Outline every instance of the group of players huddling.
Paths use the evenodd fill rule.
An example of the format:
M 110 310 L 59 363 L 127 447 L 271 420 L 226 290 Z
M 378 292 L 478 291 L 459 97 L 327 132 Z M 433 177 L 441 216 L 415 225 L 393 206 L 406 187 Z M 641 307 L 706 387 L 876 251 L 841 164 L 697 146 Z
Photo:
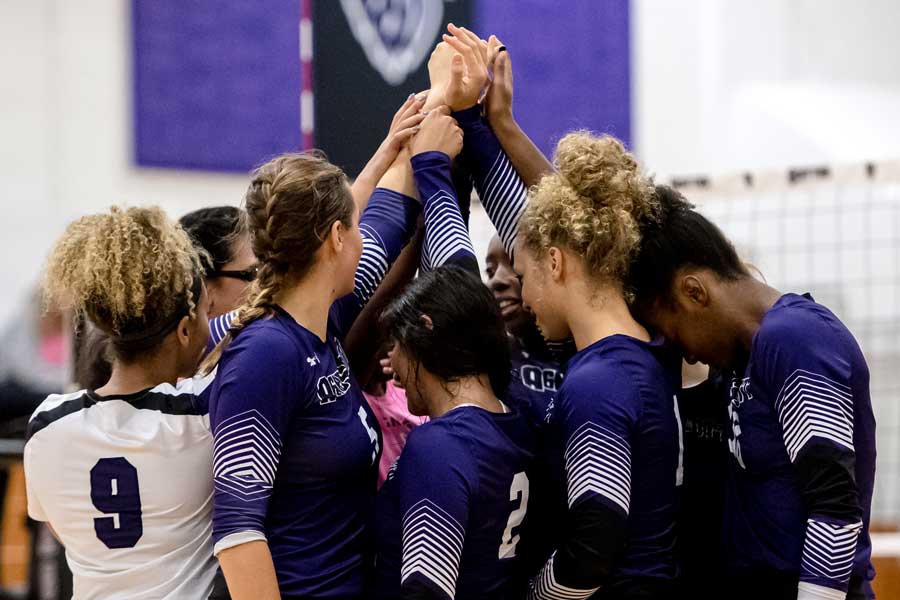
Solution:
M 869 522 L 876 445 L 866 362 L 853 336 L 831 312 L 807 296 L 781 293 L 753 277 L 723 234 L 673 189 L 653 183 L 616 139 L 577 131 L 560 139 L 551 165 L 512 119 L 512 62 L 500 42 L 451 25 L 429 60 L 430 91 L 410 97 L 396 114 L 383 144 L 351 185 L 342 171 L 316 152 L 277 156 L 255 171 L 232 231 L 204 245 L 156 208 L 117 208 L 73 222 L 49 255 L 46 294 L 84 316 L 108 341 L 112 374 L 94 388 L 47 398 L 30 419 L 25 455 L 29 515 L 48 524 L 65 547 L 77 598 L 434 599 L 872 598 Z M 466 223 L 472 183 L 497 232 L 487 255 L 488 286 L 482 284 Z M 683 388 L 682 362 L 710 365 L 695 387 Z M 245 294 L 223 294 L 224 280 L 249 286 Z

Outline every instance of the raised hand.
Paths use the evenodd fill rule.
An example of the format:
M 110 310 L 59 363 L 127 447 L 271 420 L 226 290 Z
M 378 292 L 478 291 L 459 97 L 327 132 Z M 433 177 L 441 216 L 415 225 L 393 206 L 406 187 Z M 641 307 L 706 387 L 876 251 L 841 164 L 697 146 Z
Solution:
M 504 120 L 512 121 L 513 75 L 510 55 L 497 37 L 493 35 L 488 39 L 488 59 L 492 69 L 493 77 L 484 101 L 485 107 L 485 114 L 489 122 L 494 125 Z
M 429 61 L 429 72 L 433 92 L 441 95 L 443 102 L 450 106 L 453 111 L 469 108 L 477 103 L 486 84 L 488 76 L 487 65 L 488 44 L 466 29 L 450 24 L 448 28 L 452 35 L 444 34 L 442 42 L 438 44 Z
M 425 114 L 420 113 L 428 94 L 427 91 L 417 95 L 412 93 L 396 112 L 390 125 L 388 133 L 381 145 L 381 149 L 385 151 L 389 157 L 388 164 L 390 164 L 399 152 L 409 141 L 418 130 L 418 126 L 425 118 Z
M 419 131 L 413 138 L 410 144 L 410 151 L 413 156 L 428 151 L 439 151 L 445 153 L 452 159 L 461 151 L 463 142 L 463 134 L 456 122 L 450 115 L 450 107 L 443 105 L 430 111 L 419 127 Z
M 443 104 L 443 100 L 445 91 L 450 78 L 450 71 L 452 59 L 456 53 L 455 49 L 447 43 L 442 41 L 438 43 L 430 56 L 427 66 L 431 88 L 428 105 Z
M 365 208 L 369 198 L 380 180 L 384 177 L 417 130 L 420 123 L 424 120 L 425 116 L 421 111 L 427 95 L 427 91 L 414 95 L 410 95 L 394 115 L 387 135 L 375 153 L 355 179 L 351 187 L 351 192 L 357 206 L 361 213 Z M 398 191 L 412 191 L 402 185 L 406 178 L 400 177 L 393 183 L 398 187 Z

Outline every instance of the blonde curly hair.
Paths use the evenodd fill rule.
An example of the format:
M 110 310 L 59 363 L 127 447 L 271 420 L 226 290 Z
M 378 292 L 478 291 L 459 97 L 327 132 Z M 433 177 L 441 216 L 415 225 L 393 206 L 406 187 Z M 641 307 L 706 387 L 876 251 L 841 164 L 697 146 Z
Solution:
M 608 135 L 598 137 L 586 131 L 576 131 L 565 136 L 558 143 L 554 159 L 558 172 L 546 176 L 530 190 L 530 199 L 520 225 L 520 235 L 526 248 L 538 256 L 543 256 L 551 246 L 562 246 L 582 257 L 589 272 L 598 280 L 622 283 L 640 241 L 640 224 L 654 217 L 657 209 L 651 181 L 644 177 L 634 157 L 626 151 L 620 141 Z
M 188 313 L 192 318 L 196 313 L 196 300 L 191 293 L 203 271 L 200 256 L 185 231 L 159 208 L 121 207 L 113 206 L 109 212 L 82 217 L 69 225 L 50 253 L 46 266 L 44 290 L 46 300 L 74 310 L 78 314 L 86 316 L 104 332 L 114 337 L 140 332 L 172 317 L 187 304 Z

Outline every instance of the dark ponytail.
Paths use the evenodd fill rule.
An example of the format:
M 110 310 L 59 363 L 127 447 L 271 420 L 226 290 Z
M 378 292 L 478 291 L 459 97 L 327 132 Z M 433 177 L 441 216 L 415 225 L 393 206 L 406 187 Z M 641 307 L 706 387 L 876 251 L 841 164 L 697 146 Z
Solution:
M 413 361 L 443 381 L 450 382 L 469 376 L 488 375 L 493 392 L 499 399 L 504 397 L 510 382 L 511 368 L 508 337 L 497 304 L 491 292 L 476 275 L 456 265 L 446 265 L 422 275 L 412 282 L 404 293 L 391 304 L 382 316 L 381 322 L 387 336 L 400 345 Z M 430 317 L 432 327 L 428 327 L 422 315 Z
M 677 271 L 684 267 L 707 268 L 724 280 L 734 280 L 750 276 L 732 244 L 717 226 L 696 210 L 677 190 L 665 185 L 656 185 L 654 190 L 658 205 L 657 212 L 654 217 L 640 220 L 641 242 L 628 274 L 628 284 L 639 312 L 650 308 L 658 301 L 670 304 L 672 283 Z

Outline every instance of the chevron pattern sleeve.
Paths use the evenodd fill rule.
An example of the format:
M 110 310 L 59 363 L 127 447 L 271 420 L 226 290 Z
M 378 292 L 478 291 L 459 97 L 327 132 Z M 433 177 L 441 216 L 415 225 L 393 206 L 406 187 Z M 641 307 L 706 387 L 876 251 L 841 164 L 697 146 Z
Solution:
M 527 201 L 527 189 L 510 162 L 499 141 L 480 112 L 480 105 L 453 114 L 464 133 L 464 153 L 472 166 L 473 175 L 475 186 L 482 204 L 497 232 L 508 255 L 513 256 L 515 246 L 519 220 L 524 212 Z
M 214 348 L 227 334 L 232 322 L 238 311 L 234 310 L 223 314 L 213 319 L 209 320 L 209 345 Z
M 431 270 L 451 262 L 461 264 L 478 274 L 478 266 L 471 240 L 459 208 L 451 175 L 451 159 L 442 152 L 429 151 L 413 156 L 411 160 L 415 182 L 424 205 L 425 225 L 425 237 L 422 253 L 422 269 Z
M 396 477 L 400 487 L 400 499 L 402 518 L 401 594 L 403 598 L 425 598 L 448 600 L 454 599 L 466 534 L 470 500 L 477 477 L 467 449 L 461 441 L 449 432 L 435 427 L 430 427 L 426 430 L 412 432 L 397 467 Z
M 784 446 L 795 473 L 808 513 L 801 563 L 799 597 L 845 598 L 862 525 L 862 514 L 855 476 L 854 423 L 854 399 L 851 390 L 851 373 L 848 360 L 842 354 L 843 341 L 829 329 L 813 325 L 802 331 L 784 328 L 778 345 L 764 339 L 766 377 L 773 390 L 779 390 L 774 406 L 782 431 Z
M 416 223 L 421 210 L 419 202 L 398 192 L 382 188 L 376 188 L 359 220 L 359 226 L 363 241 L 363 248 L 356 272 L 353 293 L 336 301 L 331 310 L 331 321 L 341 340 L 369 300 L 416 229 Z
M 631 390 L 619 389 L 600 394 L 593 379 L 580 372 L 570 374 L 559 391 L 556 404 L 565 441 L 564 458 L 569 516 L 565 533 L 558 548 L 532 583 L 529 598 L 537 600 L 578 600 L 588 597 L 598 589 L 614 566 L 614 559 L 624 542 L 631 495 L 631 432 L 636 419 L 636 402 L 631 400 Z M 618 397 L 604 397 L 611 392 Z
M 274 334 L 266 345 L 264 355 L 252 348 L 243 348 L 237 341 L 233 357 L 226 366 L 220 364 L 217 379 L 218 390 L 215 409 L 211 416 L 214 444 L 213 464 L 214 496 L 213 540 L 215 555 L 225 549 L 255 540 L 265 540 L 265 521 L 282 449 L 282 435 L 287 430 L 299 393 L 293 374 L 297 369 L 293 355 L 296 351 L 289 339 Z

